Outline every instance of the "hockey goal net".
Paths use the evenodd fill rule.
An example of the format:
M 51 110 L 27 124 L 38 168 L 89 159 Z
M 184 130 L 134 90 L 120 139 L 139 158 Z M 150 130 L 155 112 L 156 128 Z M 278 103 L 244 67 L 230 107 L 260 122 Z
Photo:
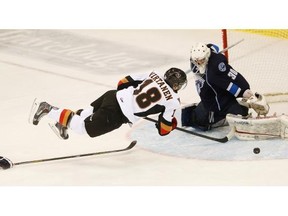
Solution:
M 225 54 L 227 57 L 233 68 L 243 74 L 249 82 L 252 90 L 255 92 L 263 93 L 265 95 L 268 102 L 288 102 L 288 29 L 268 29 L 230 30 L 222 29 L 223 48 L 228 47 L 240 41 L 235 47 L 229 49 Z

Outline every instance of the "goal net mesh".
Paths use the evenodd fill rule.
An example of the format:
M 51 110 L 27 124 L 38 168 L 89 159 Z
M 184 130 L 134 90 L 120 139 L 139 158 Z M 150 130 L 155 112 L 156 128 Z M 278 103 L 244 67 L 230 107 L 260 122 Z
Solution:
M 227 45 L 229 46 L 243 39 L 243 41 L 232 48 L 228 49 L 228 59 L 234 69 L 245 76 L 250 84 L 251 90 L 264 94 L 269 102 L 279 102 L 288 101 L 288 30 L 284 29 L 243 29 L 241 30 L 227 30 Z

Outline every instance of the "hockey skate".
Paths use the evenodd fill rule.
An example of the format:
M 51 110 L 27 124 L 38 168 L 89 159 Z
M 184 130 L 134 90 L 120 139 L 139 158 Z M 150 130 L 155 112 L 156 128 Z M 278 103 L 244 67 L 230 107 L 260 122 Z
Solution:
M 69 138 L 68 129 L 67 127 L 61 125 L 61 124 L 57 122 L 54 124 L 49 123 L 49 125 L 56 135 L 61 139 L 65 140 Z
M 34 125 L 38 125 L 39 121 L 46 115 L 50 112 L 53 107 L 54 106 L 52 106 L 46 102 L 38 102 L 37 99 L 34 99 L 30 114 L 29 118 L 29 122 L 33 124 Z

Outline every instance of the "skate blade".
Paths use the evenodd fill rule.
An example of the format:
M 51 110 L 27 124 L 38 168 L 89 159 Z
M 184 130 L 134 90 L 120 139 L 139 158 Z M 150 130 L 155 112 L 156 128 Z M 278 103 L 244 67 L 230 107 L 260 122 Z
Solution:
M 49 123 L 48 124 L 55 134 L 62 140 L 67 140 L 65 139 L 64 138 L 60 136 L 59 131 L 56 127 L 55 124 Z
M 33 120 L 35 113 L 37 110 L 39 106 L 39 101 L 38 103 L 37 98 L 35 98 L 32 104 L 29 116 L 28 121 L 30 124 L 33 124 Z

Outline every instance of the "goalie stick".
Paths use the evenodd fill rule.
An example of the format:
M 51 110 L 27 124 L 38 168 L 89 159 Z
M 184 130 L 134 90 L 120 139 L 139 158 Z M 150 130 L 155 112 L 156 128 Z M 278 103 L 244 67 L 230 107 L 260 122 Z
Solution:
M 194 135 L 200 137 L 210 140 L 217 141 L 215 142 L 225 143 L 231 139 L 234 136 L 235 128 L 236 127 L 232 127 L 232 129 L 230 131 L 225 137 L 221 138 L 214 137 L 208 136 L 203 134 L 188 130 L 178 127 L 175 128 L 175 129 L 186 133 Z M 157 120 L 151 119 L 153 118 L 145 117 L 147 118 L 143 118 L 149 121 L 157 123 Z
M 82 157 L 98 155 L 107 154 L 125 151 L 132 149 L 136 144 L 138 142 L 135 140 L 131 142 L 128 147 L 121 149 L 112 150 L 99 152 L 90 153 L 82 154 L 67 156 L 51 158 L 34 160 L 19 162 L 14 163 L 10 160 L 8 158 L 2 157 L 0 155 L 0 169 L 7 169 L 11 168 L 15 166 L 26 164 L 38 163 L 50 161 L 61 160 L 65 159 L 78 158 Z
M 242 39 L 227 47 L 219 52 L 219 53 L 223 53 L 230 49 L 231 48 L 235 46 L 244 41 L 244 38 Z

